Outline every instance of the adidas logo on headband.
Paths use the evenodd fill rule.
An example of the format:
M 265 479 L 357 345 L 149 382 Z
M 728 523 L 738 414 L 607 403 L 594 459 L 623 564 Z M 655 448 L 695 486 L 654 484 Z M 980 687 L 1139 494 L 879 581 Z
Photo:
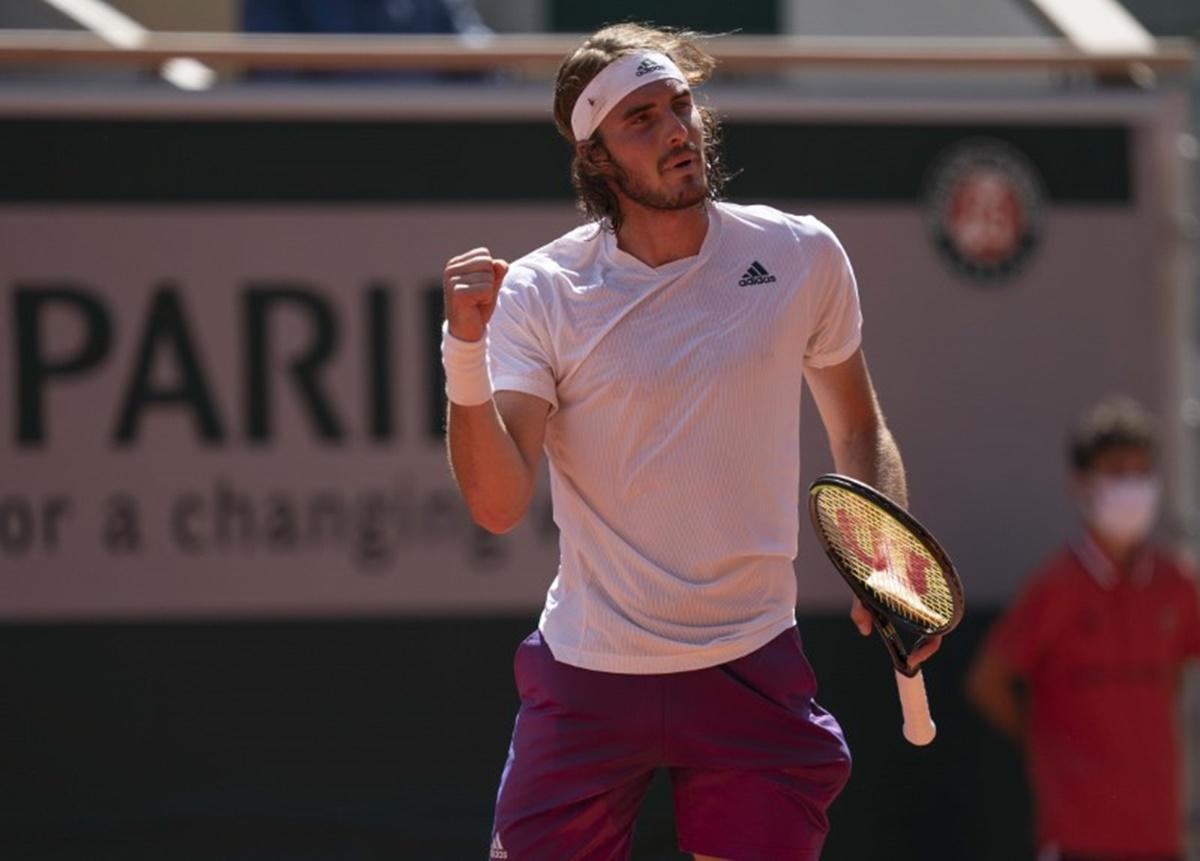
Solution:
M 666 54 L 650 51 L 642 51 L 637 53 L 624 55 L 603 68 L 584 88 L 572 109 L 571 128 L 575 141 L 584 141 L 590 137 L 614 105 L 631 92 L 643 86 L 664 79 L 677 81 L 686 86 L 690 85 L 686 76 Z
M 636 77 L 640 77 L 651 72 L 664 69 L 665 67 L 651 59 L 643 59 L 636 69 Z

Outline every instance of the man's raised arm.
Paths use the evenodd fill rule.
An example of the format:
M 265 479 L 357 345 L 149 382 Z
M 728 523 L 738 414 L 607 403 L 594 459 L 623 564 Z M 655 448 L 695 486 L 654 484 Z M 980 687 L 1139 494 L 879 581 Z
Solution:
M 503 391 L 493 394 L 487 368 L 486 332 L 508 264 L 492 257 L 487 248 L 477 248 L 449 259 L 443 274 L 446 319 L 442 348 L 450 405 L 446 422 L 450 465 L 474 521 L 492 533 L 504 533 L 518 524 L 529 507 L 551 404 L 540 398 L 520 392 Z

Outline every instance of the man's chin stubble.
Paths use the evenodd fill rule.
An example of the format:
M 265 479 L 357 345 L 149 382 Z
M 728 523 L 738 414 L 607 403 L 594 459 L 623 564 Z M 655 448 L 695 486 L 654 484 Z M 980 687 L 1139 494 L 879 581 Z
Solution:
M 702 183 L 694 189 L 680 192 L 672 197 L 668 197 L 647 192 L 642 189 L 631 189 L 622 183 L 621 192 L 632 201 L 647 208 L 663 211 L 677 211 L 700 206 L 708 197 L 707 183 Z

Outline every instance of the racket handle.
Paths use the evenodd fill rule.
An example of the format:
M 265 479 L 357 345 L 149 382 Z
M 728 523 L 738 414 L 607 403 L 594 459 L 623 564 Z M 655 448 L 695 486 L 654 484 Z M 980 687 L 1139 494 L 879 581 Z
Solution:
M 896 671 L 896 681 L 903 714 L 903 735 L 912 745 L 923 746 L 932 742 L 936 734 L 936 727 L 931 717 L 922 674 L 919 670 L 911 677 Z

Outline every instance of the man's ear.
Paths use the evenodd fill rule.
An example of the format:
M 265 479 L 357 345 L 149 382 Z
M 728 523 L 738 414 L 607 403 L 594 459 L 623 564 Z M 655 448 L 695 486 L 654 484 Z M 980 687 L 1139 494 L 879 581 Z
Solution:
M 587 162 L 596 168 L 601 169 L 608 167 L 611 161 L 609 156 L 605 147 L 593 141 L 584 141 L 576 143 L 576 151 L 580 158 Z

